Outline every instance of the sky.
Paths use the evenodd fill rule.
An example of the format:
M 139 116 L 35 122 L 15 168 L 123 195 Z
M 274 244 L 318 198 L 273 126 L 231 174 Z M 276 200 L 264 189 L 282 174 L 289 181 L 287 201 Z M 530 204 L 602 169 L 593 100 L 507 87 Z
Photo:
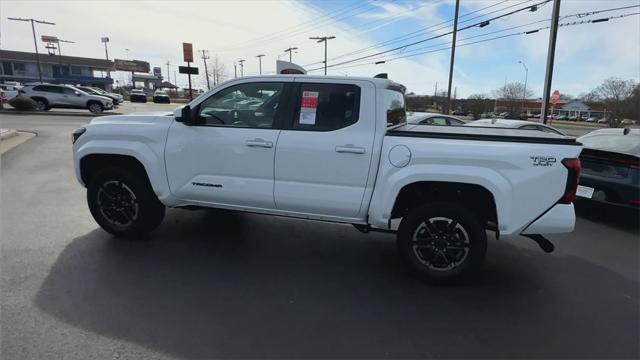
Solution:
M 228 78 L 234 77 L 234 63 L 245 58 L 243 75 L 257 75 L 259 70 L 257 55 L 262 54 L 262 73 L 275 73 L 275 59 L 288 60 L 285 48 L 296 47 L 292 62 L 302 65 L 313 74 L 323 74 L 324 44 L 308 38 L 316 36 L 336 36 L 327 42 L 329 75 L 370 76 L 383 72 L 415 94 L 433 94 L 437 83 L 439 91 L 447 88 L 452 36 L 455 0 L 319 0 L 297 1 L 282 0 L 222 1 L 55 1 L 1 0 L 0 5 L 0 49 L 34 52 L 33 36 L 28 22 L 8 21 L 7 17 L 33 18 L 53 22 L 57 25 L 36 25 L 39 50 L 46 53 L 45 44 L 39 40 L 41 35 L 51 35 L 75 42 L 62 44 L 63 55 L 104 58 L 105 54 L 100 38 L 109 37 L 108 49 L 110 58 L 143 60 L 162 69 L 163 76 L 167 76 L 167 62 L 172 83 L 178 65 L 182 65 L 181 42 L 192 42 L 196 51 L 204 50 L 224 64 Z M 539 5 L 536 11 L 523 11 L 490 21 L 487 26 L 462 29 L 493 17 L 540 3 L 545 0 L 460 0 L 459 26 L 452 87 L 459 99 L 474 94 L 489 94 L 506 82 L 526 82 L 536 98 L 542 97 L 549 38 L 549 29 L 472 44 L 477 41 L 548 27 L 553 2 Z M 636 14 L 603 22 L 561 26 L 558 31 L 555 63 L 552 87 L 563 94 L 576 96 L 589 91 L 610 77 L 640 81 L 640 16 Z M 562 24 L 636 13 L 640 12 L 640 0 L 562 0 L 560 14 Z M 632 7 L 588 16 L 590 11 Z M 177 74 L 177 85 L 186 86 L 186 76 Z M 197 87 L 206 87 L 204 76 L 194 79 Z M 382 54 L 358 61 L 351 60 L 382 52 Z M 123 81 L 126 74 L 118 72 L 114 77 Z M 196 66 L 202 67 L 202 59 L 196 59 Z

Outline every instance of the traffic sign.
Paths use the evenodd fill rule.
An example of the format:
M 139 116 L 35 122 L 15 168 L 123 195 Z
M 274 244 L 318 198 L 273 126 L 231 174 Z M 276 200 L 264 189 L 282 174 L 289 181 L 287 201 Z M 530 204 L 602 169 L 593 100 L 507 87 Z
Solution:
M 558 103 L 560 96 L 560 92 L 557 90 L 555 90 L 552 95 L 551 98 L 551 102 L 554 106 L 555 105 Z
M 184 74 L 198 75 L 199 74 L 198 69 L 197 67 L 191 67 L 183 66 L 179 66 L 179 73 Z

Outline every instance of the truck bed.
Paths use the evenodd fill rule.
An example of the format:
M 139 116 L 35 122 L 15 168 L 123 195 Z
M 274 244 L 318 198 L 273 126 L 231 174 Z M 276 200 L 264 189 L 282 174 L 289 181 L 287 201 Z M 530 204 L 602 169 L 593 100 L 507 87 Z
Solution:
M 489 141 L 512 142 L 537 143 L 551 144 L 580 145 L 574 137 L 562 136 L 535 130 L 528 130 L 504 128 L 488 127 L 445 126 L 429 125 L 411 125 L 407 124 L 387 130 L 387 136 L 419 137 L 428 138 L 439 138 L 465 140 L 480 140 Z

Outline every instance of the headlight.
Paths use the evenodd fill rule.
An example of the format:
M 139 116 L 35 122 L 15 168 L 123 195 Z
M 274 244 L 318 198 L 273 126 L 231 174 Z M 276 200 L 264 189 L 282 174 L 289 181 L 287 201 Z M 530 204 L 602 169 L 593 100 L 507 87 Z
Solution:
M 72 144 L 73 144 L 77 141 L 80 136 L 86 132 L 86 128 L 81 127 L 74 130 L 73 129 L 72 136 Z

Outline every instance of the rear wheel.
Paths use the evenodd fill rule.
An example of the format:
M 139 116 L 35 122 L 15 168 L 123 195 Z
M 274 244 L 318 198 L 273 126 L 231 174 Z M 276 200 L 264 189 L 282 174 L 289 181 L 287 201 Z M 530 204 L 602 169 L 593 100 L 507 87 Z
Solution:
M 87 190 L 87 200 L 92 215 L 96 221 L 103 229 L 112 234 L 121 237 L 129 237 L 143 235 L 151 231 L 160 225 L 164 217 L 165 211 L 164 205 L 158 200 L 146 178 L 127 169 L 115 168 L 100 170 L 90 181 Z
M 447 281 L 471 275 L 480 268 L 485 258 L 487 242 L 485 230 L 480 224 L 476 215 L 464 207 L 454 203 L 442 202 L 435 202 L 417 207 L 402 219 L 397 236 L 397 244 L 398 250 L 407 266 L 416 274 L 431 280 Z

